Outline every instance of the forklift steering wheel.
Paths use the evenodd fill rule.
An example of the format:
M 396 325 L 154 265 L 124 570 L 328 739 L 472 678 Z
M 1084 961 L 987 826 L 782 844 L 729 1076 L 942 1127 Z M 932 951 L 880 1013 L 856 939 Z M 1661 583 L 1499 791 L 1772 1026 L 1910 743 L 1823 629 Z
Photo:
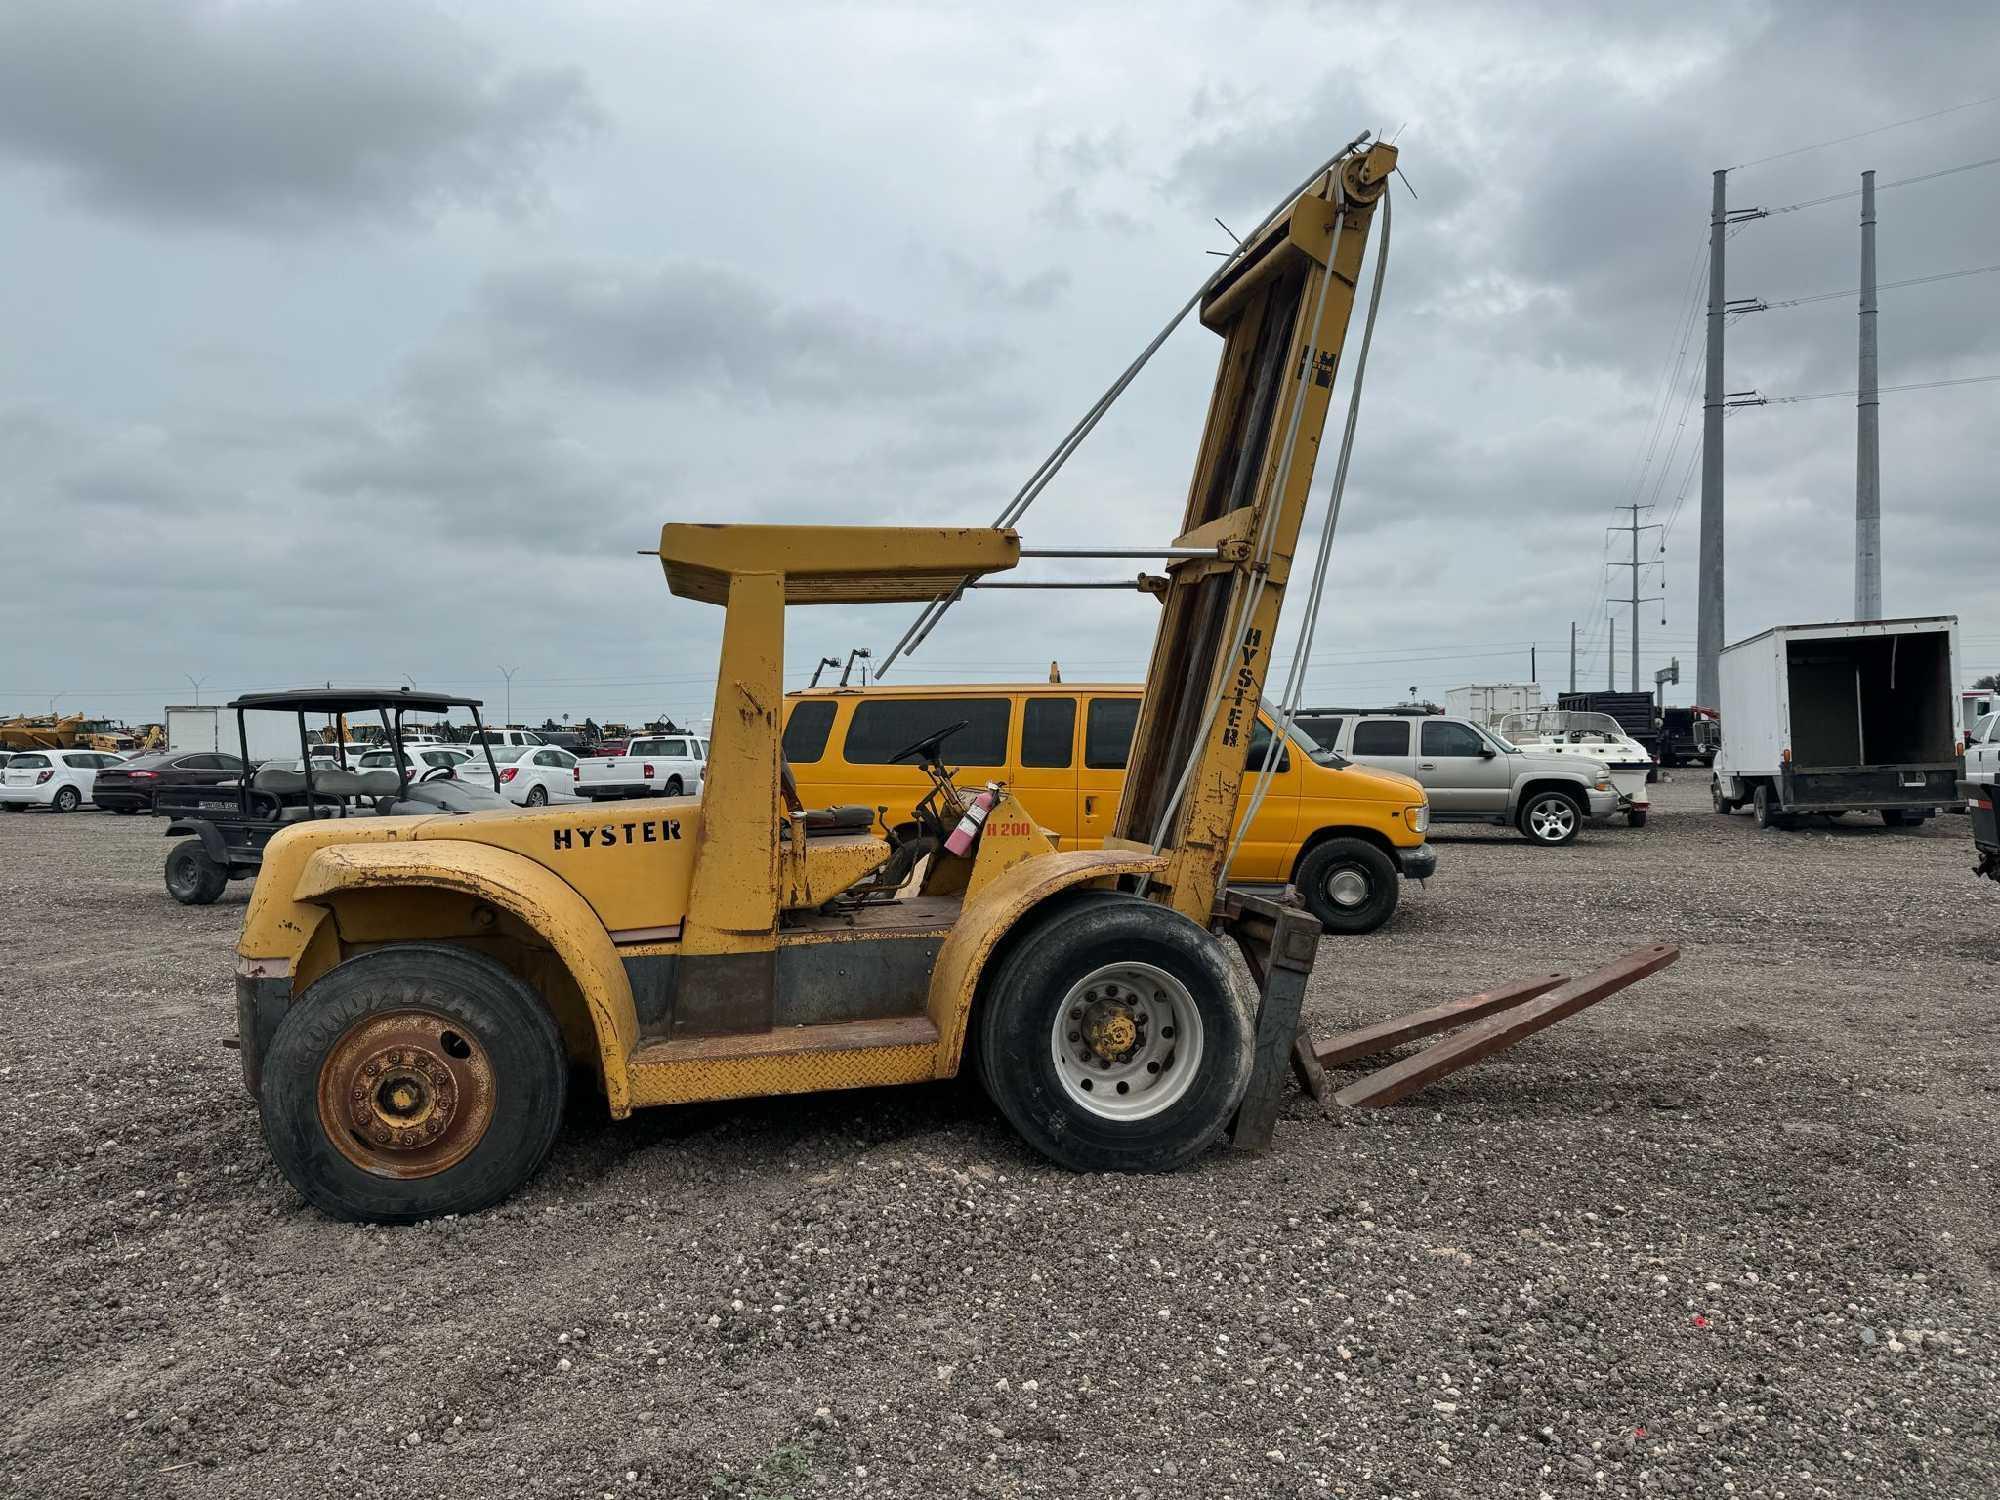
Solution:
M 890 758 L 890 763 L 899 763 L 913 759 L 930 762 L 941 762 L 940 746 L 944 740 L 969 726 L 969 720 L 963 720 L 940 729 L 912 744 Z

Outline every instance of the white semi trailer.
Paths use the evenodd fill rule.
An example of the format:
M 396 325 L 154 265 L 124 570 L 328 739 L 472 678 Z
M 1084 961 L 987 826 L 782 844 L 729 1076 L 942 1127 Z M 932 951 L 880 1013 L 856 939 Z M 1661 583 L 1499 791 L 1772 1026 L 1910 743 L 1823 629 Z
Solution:
M 1714 765 L 1712 796 L 1718 813 L 1751 805 L 1760 827 L 1790 826 L 1800 815 L 1874 811 L 1891 827 L 1916 822 L 1958 799 L 1956 616 L 1940 616 L 1776 627 L 1725 648 L 1719 661 L 1721 742 Z

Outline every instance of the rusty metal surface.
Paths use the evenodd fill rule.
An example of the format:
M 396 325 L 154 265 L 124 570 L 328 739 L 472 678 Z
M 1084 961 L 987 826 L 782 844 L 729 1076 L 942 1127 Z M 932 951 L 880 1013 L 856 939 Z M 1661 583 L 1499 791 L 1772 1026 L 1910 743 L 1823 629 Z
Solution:
M 369 1016 L 340 1035 L 320 1068 L 317 1096 L 320 1124 L 332 1146 L 359 1168 L 377 1176 L 404 1179 L 429 1177 L 462 1161 L 482 1139 L 493 1117 L 496 1093 L 492 1065 L 476 1039 L 456 1019 L 430 1010 L 414 1009 Z
M 1489 1017 L 1335 1093 L 1334 1102 L 1347 1107 L 1377 1107 L 1398 1101 L 1441 1077 L 1482 1060 L 1674 963 L 1680 950 L 1672 945 L 1649 945 L 1633 951 L 1586 976 L 1569 981 L 1537 998 Z
M 1394 1017 L 1310 1043 L 1309 1055 L 1321 1069 L 1335 1067 L 1352 1060 L 1381 1053 L 1412 1040 L 1470 1023 L 1534 999 L 1566 982 L 1568 975 L 1550 974 L 1519 981 L 1421 1011 Z
M 1236 1150 L 1254 1152 L 1267 1149 L 1273 1133 L 1291 1046 L 1298 1030 L 1300 1009 L 1321 931 L 1319 922 L 1304 910 L 1265 898 L 1233 892 L 1224 909 L 1234 914 L 1226 929 L 1236 939 L 1260 984 L 1261 993 L 1254 1038 L 1255 1053 L 1250 1081 L 1231 1130 L 1231 1145 Z

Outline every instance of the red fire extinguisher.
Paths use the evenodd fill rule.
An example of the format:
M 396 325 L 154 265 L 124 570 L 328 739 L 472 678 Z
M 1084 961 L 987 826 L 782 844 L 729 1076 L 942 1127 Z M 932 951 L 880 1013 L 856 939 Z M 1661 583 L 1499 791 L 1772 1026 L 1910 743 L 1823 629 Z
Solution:
M 945 843 L 946 852 L 955 855 L 964 855 L 972 848 L 993 806 L 997 804 L 1000 783 L 990 782 L 972 799 L 965 813 Z

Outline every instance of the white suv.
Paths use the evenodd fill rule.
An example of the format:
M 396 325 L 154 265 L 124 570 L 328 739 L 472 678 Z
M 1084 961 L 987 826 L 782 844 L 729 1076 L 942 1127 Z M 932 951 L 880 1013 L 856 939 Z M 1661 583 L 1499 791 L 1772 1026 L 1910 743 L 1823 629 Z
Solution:
M 71 812 L 91 799 L 97 770 L 122 763 L 124 757 L 115 753 L 75 749 L 21 751 L 12 754 L 0 776 L 0 807 L 15 813 L 38 805 L 58 812 Z

